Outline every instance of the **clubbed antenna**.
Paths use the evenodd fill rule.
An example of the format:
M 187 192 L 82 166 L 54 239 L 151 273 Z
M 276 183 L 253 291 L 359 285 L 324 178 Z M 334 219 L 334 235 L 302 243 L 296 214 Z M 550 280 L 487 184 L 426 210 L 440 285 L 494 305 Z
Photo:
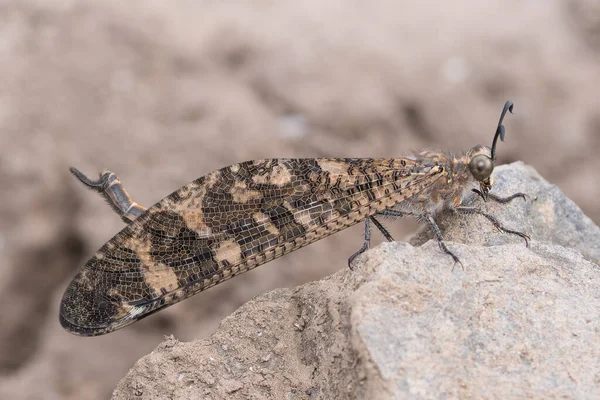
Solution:
M 505 137 L 505 128 L 502 124 L 504 118 L 508 110 L 513 114 L 513 106 L 514 106 L 513 102 L 509 100 L 505 104 L 502 112 L 500 117 L 496 132 L 493 142 L 491 150 L 491 156 L 493 161 L 497 160 L 496 159 L 496 147 L 498 136 L 503 142 Z

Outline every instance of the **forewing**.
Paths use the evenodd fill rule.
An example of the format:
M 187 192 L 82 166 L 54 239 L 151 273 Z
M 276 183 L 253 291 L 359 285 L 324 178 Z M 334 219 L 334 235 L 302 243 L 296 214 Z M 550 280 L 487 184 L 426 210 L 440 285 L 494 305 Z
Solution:
M 61 304 L 60 320 L 65 329 L 80 335 L 100 335 L 118 329 L 231 277 L 351 225 L 376 211 L 393 205 L 402 189 L 408 194 L 411 186 L 426 187 L 436 179 L 410 160 L 332 159 L 273 159 L 246 162 L 215 171 L 183 187 L 154 205 L 105 244 L 82 268 L 66 290 Z

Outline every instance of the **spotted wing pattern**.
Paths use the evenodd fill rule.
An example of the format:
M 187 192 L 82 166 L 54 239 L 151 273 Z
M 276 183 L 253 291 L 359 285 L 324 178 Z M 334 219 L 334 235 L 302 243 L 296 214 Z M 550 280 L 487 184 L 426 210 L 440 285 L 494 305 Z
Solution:
M 72 333 L 89 336 L 100 335 L 116 330 L 214 285 L 350 226 L 378 212 L 416 195 L 437 181 L 442 171 L 437 167 L 427 167 L 409 159 L 329 159 L 272 159 L 244 162 L 215 171 L 179 189 L 150 208 L 98 250 L 73 279 L 63 297 L 60 310 L 60 323 Z

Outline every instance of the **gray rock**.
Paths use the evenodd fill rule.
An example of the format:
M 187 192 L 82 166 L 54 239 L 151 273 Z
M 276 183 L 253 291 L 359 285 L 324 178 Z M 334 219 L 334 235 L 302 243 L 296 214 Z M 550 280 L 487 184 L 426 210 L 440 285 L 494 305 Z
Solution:
M 170 337 L 151 354 L 140 359 L 115 390 L 114 399 L 139 398 L 272 399 L 533 398 L 596 398 L 600 396 L 600 306 L 599 229 L 557 188 L 547 183 L 532 169 L 519 163 L 497 169 L 496 193 L 506 195 L 520 190 L 532 196 L 529 202 L 518 200 L 509 205 L 485 204 L 486 209 L 510 228 L 526 231 L 533 239 L 527 248 L 522 239 L 497 232 L 484 217 L 438 216 L 451 249 L 462 259 L 465 269 L 453 265 L 451 258 L 440 251 L 435 241 L 426 241 L 427 233 L 422 231 L 411 243 L 385 243 L 359 257 L 356 271 L 343 270 L 327 278 L 292 290 L 281 289 L 256 297 L 223 321 L 217 332 L 208 338 L 183 344 Z
M 471 247 L 460 244 L 454 245 L 460 252 L 467 269 L 450 268 L 433 241 L 421 247 L 397 243 L 383 245 L 368 254 L 364 269 L 373 269 L 367 283 L 354 293 L 352 310 L 353 330 L 361 346 L 354 349 L 373 365 L 367 385 L 377 382 L 391 398 L 593 398 L 599 396 L 600 356 L 598 335 L 600 302 L 600 271 L 596 265 L 585 260 L 577 251 L 534 241 L 529 250 L 520 244 L 511 244 L 489 247 Z

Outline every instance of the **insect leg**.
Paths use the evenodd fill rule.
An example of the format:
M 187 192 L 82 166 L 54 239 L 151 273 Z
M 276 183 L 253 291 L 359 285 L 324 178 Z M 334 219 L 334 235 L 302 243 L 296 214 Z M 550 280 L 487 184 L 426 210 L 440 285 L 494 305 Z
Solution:
M 370 244 L 370 234 L 371 236 L 370 227 L 370 219 L 368 216 L 365 220 L 365 224 L 364 241 L 363 245 L 357 252 L 350 256 L 348 260 L 348 265 L 351 270 L 353 270 L 352 263 L 357 256 L 361 254 L 369 248 Z
M 485 196 L 480 190 L 476 189 L 471 190 L 481 196 L 484 200 L 485 201 L 487 201 L 487 199 L 490 199 L 501 204 L 506 204 L 517 198 L 522 198 L 526 201 L 529 197 L 527 194 L 523 193 L 516 193 L 510 196 L 506 197 L 500 197 L 496 195 L 489 193 L 488 192 Z
M 443 236 L 440 229 L 435 220 L 431 214 L 425 214 L 424 217 L 431 227 L 438 241 L 440 248 L 447 254 L 451 256 L 456 263 L 460 264 L 464 270 L 464 266 L 458 257 L 452 252 L 448 248 L 443 239 Z
M 375 226 L 376 226 L 387 241 L 391 242 L 395 241 L 391 235 L 383 225 L 373 216 L 372 216 L 370 217 L 369 217 Z
M 512 234 L 516 235 L 524 239 L 528 248 L 529 244 L 530 237 L 522 232 L 511 230 L 504 227 L 495 217 L 480 210 L 474 207 L 457 207 L 454 211 L 460 214 L 467 215 L 479 214 L 483 216 L 489 220 L 498 230 L 505 233 Z
M 394 209 L 385 209 L 381 211 L 376 214 L 390 217 L 402 217 L 406 215 L 406 214 Z
M 529 196 L 524 193 L 516 193 L 510 196 L 506 197 L 500 197 L 490 193 L 488 193 L 488 199 L 490 199 L 501 204 L 506 204 L 517 198 L 521 198 L 525 200 L 528 200 Z
M 113 209 L 121 218 L 124 222 L 129 223 L 133 221 L 144 212 L 146 208 L 134 202 L 125 189 L 123 185 L 116 175 L 112 172 L 107 170 L 102 172 L 98 180 L 94 181 L 90 179 L 81 172 L 72 166 L 69 171 L 80 181 L 89 188 L 101 194 Z

